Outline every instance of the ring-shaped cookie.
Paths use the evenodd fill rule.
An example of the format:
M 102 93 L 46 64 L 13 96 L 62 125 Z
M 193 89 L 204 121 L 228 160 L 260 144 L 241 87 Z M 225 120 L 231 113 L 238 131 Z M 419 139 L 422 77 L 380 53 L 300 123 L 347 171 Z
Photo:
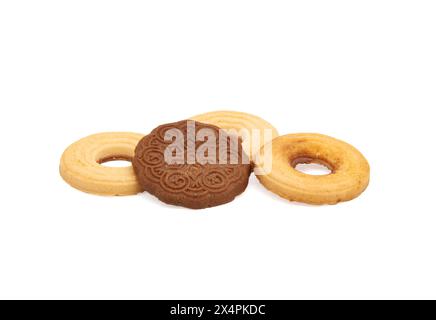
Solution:
M 312 204 L 335 204 L 342 201 L 348 201 L 360 195 L 369 184 L 370 170 L 369 164 L 362 154 L 354 147 L 344 142 L 325 135 L 304 133 L 305 134 L 292 134 L 281 136 L 273 140 L 270 145 L 264 147 L 261 151 L 256 164 L 257 177 L 266 188 L 284 198 L 289 200 Z M 303 173 L 295 169 L 296 165 L 302 163 L 320 163 L 328 167 L 331 171 L 329 175 L 316 176 Z M 270 148 L 271 153 L 266 149 Z
M 137 180 L 132 166 L 124 167 L 110 167 L 102 166 L 101 164 L 108 161 L 117 160 L 124 160 L 131 161 L 134 155 L 135 147 L 144 135 L 135 133 L 123 132 L 109 132 L 91 135 L 74 143 L 66 149 L 62 156 L 60 164 L 60 174 L 66 182 L 75 188 L 85 192 L 100 195 L 118 195 L 120 196 L 136 194 L 143 191 Z
M 251 139 L 247 139 L 244 135 L 241 136 L 243 149 L 253 162 L 256 155 L 262 146 L 277 137 L 278 133 L 277 129 L 264 119 L 254 115 L 246 113 L 233 111 L 215 111 L 198 115 L 189 119 L 213 125 L 214 125 L 225 130 L 235 130 L 239 133 L 242 130 L 248 130 Z M 259 136 L 256 136 L 253 131 L 254 129 L 259 130 Z M 267 130 L 271 131 L 268 133 L 265 131 Z

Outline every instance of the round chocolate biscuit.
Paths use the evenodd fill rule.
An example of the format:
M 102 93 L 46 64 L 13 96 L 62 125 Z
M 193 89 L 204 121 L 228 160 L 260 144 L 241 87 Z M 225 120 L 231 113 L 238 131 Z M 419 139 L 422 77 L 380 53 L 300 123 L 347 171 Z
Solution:
M 155 129 L 138 143 L 132 163 L 140 185 L 147 191 L 166 203 L 196 209 L 206 208 L 216 206 L 230 202 L 246 189 L 251 171 L 251 167 L 249 159 L 242 149 L 241 139 L 231 135 L 215 126 L 189 120 L 162 125 Z

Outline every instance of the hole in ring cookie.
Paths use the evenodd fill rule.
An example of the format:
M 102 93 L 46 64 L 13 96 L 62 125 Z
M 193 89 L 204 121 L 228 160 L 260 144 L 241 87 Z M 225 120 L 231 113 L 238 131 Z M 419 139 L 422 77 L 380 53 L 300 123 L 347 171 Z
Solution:
M 294 169 L 302 173 L 309 175 L 328 175 L 334 173 L 333 167 L 328 162 L 310 157 L 299 157 L 292 160 L 291 165 Z
M 117 156 L 111 156 L 103 158 L 97 161 L 100 165 L 107 167 L 127 167 L 131 166 L 131 164 L 132 158 L 125 156 L 115 155 Z

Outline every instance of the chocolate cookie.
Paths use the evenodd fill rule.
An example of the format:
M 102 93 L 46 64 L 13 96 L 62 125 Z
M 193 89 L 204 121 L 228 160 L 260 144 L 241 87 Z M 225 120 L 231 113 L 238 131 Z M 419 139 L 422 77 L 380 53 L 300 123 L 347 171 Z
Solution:
M 240 138 L 228 134 L 224 131 L 215 126 L 189 120 L 162 125 L 155 129 L 138 143 L 132 163 L 139 182 L 144 189 L 166 203 L 196 209 L 211 207 L 230 202 L 246 189 L 251 171 L 251 167 L 248 157 L 243 151 Z

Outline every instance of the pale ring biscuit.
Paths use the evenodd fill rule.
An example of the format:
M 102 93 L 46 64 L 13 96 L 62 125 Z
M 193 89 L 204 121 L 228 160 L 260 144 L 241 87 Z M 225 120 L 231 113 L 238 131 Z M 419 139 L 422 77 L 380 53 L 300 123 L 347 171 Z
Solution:
M 278 130 L 269 123 L 260 117 L 246 113 L 233 111 L 216 111 L 198 115 L 191 118 L 190 119 L 200 122 L 214 125 L 223 129 L 228 130 L 235 129 L 238 133 L 242 130 L 247 130 L 250 135 L 249 139 L 243 135 L 241 137 L 243 142 L 242 145 L 244 150 L 249 157 L 253 161 L 260 148 L 265 144 L 269 142 L 273 139 L 278 136 Z M 259 130 L 259 135 L 253 134 L 253 129 Z
M 358 196 L 365 190 L 369 183 L 370 169 L 368 162 L 360 152 L 352 146 L 344 142 L 325 135 L 304 133 L 302 134 L 292 134 L 281 136 L 273 140 L 269 146 L 271 152 L 262 152 L 269 148 L 265 146 L 256 162 L 257 176 L 261 183 L 269 190 L 288 200 L 312 204 L 335 204 L 342 201 L 348 201 Z M 303 173 L 295 169 L 296 165 L 302 163 L 319 163 L 328 167 L 331 171 L 329 175 L 316 176 Z
M 75 188 L 85 192 L 100 195 L 132 195 L 143 191 L 137 180 L 132 166 L 124 167 L 111 167 L 101 166 L 102 163 L 113 160 L 126 160 L 131 161 L 134 155 L 135 148 L 138 142 L 145 136 L 141 134 L 124 132 L 112 132 L 95 134 L 82 139 L 74 143 L 66 149 L 62 156 L 60 164 L 60 173 L 65 181 Z

